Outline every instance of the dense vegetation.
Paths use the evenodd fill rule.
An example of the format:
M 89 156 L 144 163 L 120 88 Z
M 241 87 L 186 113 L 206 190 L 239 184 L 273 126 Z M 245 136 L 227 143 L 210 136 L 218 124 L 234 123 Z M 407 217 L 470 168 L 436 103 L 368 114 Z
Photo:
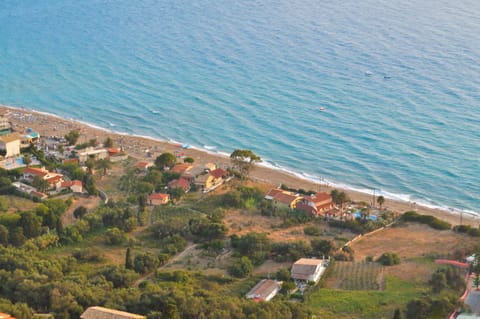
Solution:
M 406 212 L 402 215 L 401 220 L 407 222 L 416 222 L 420 223 L 425 224 L 435 229 L 440 230 L 446 230 L 451 229 L 451 224 L 447 222 L 441 220 L 433 216 L 429 215 L 422 215 L 417 213 L 413 211 L 410 211 Z

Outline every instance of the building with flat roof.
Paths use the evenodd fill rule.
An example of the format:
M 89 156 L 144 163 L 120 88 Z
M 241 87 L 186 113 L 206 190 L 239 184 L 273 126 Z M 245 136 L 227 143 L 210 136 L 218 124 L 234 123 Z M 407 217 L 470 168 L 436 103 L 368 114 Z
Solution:
M 0 150 L 4 151 L 5 153 L 4 157 L 11 157 L 16 156 L 20 154 L 20 150 L 21 138 L 19 134 L 17 133 L 10 133 L 12 134 L 0 135 Z
M 323 259 L 301 258 L 294 263 L 291 270 L 291 276 L 294 280 L 310 282 L 311 281 L 317 283 L 326 268 L 328 261 Z

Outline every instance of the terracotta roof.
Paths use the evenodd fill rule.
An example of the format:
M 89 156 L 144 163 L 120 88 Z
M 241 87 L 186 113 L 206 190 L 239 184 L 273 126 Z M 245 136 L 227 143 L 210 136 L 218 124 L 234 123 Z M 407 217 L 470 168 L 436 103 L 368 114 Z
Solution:
M 64 159 L 63 162 L 63 164 L 71 163 L 75 163 L 78 164 L 79 162 L 78 158 L 67 158 L 69 159 Z
M 154 194 L 150 194 L 148 197 L 149 200 L 164 200 L 169 198 L 169 194 L 159 193 L 152 193 Z
M 153 166 L 153 163 L 147 162 L 138 162 L 136 165 L 136 167 L 145 169 L 146 168 Z
M 46 197 L 48 196 L 44 193 L 36 191 L 32 191 L 30 194 L 37 197 L 42 198 Z
M 280 288 L 281 284 L 281 283 L 278 282 L 273 280 L 267 279 L 263 279 L 252 288 L 247 294 L 247 298 L 250 298 L 260 300 L 264 300 L 274 291 Z
M 323 260 L 319 259 L 314 259 L 302 258 L 293 264 L 291 272 L 294 279 L 306 280 L 315 273 L 316 269 L 323 264 Z
M 24 173 L 25 173 L 38 176 L 43 178 L 44 176 L 48 175 L 49 172 L 44 168 L 40 168 L 28 167 L 26 169 L 25 167 Z
M 210 171 L 210 175 L 214 176 L 213 177 L 217 179 L 227 175 L 228 173 L 227 171 L 220 168 Z
M 265 197 L 268 198 L 266 197 L 271 197 L 271 199 L 275 198 L 276 194 L 277 196 L 278 194 L 283 192 L 283 190 L 279 189 L 271 189 L 266 195 Z
M 8 314 L 4 313 L 0 313 L 0 319 L 16 319 Z
M 95 306 L 96 307 L 90 307 L 79 317 L 82 319 L 144 319 L 147 317 L 140 315 L 134 314 L 122 311 Z
M 331 195 L 325 192 L 321 192 L 323 193 L 316 193 L 312 195 L 308 196 L 307 196 L 304 198 L 314 202 L 315 203 L 320 203 L 326 201 L 332 201 L 332 199 Z
M 65 181 L 61 183 L 61 187 L 70 187 L 75 185 L 78 186 L 83 186 L 82 181 L 78 180 L 73 180 L 75 181 Z
M 63 175 L 57 174 L 59 175 L 55 175 L 45 180 L 49 183 L 52 184 L 53 184 L 58 182 L 63 179 Z
M 172 188 L 179 187 L 183 188 L 185 191 L 189 189 L 190 189 L 190 184 L 186 179 L 182 178 L 178 179 L 175 179 L 169 182 L 168 184 L 168 188 Z
M 193 167 L 190 164 L 186 163 L 179 163 L 181 164 L 176 164 L 171 170 L 172 172 L 177 173 L 183 173 L 187 171 Z

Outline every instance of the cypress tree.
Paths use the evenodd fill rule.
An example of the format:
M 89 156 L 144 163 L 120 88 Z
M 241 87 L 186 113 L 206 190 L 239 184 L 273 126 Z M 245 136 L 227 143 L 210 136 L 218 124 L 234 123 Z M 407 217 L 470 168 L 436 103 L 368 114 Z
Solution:
M 127 247 L 126 253 L 125 264 L 125 268 L 128 269 L 132 269 L 134 268 L 133 259 L 131 252 L 131 251 L 130 247 Z

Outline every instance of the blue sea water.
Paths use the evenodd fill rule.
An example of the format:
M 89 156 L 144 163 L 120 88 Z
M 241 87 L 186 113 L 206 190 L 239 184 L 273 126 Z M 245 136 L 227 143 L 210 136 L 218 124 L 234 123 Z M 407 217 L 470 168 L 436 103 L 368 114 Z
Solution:
M 184 1 L 70 0 L 3 0 L 0 5 L 0 103 L 34 109 L 84 121 L 122 132 L 184 142 L 213 151 L 229 153 L 236 148 L 251 148 L 264 159 L 266 164 L 325 182 L 383 194 L 387 197 L 480 214 L 480 19 L 480 0 L 431 0 L 417 1 L 383 0 L 345 1 L 315 0 Z

